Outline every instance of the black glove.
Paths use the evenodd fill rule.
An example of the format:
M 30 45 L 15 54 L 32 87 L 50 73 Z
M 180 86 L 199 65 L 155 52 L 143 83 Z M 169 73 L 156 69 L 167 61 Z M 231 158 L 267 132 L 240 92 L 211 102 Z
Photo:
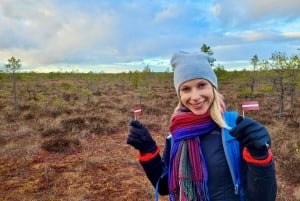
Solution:
M 268 148 L 270 147 L 271 143 L 271 139 L 268 132 L 265 127 L 258 122 L 250 118 L 239 116 L 236 121 L 236 127 L 231 130 L 230 134 L 237 139 L 240 143 L 242 147 L 247 147 L 249 152 L 252 156 L 253 157 L 257 159 L 263 159 L 267 157 L 268 155 Z
M 130 127 L 128 136 L 127 140 L 127 144 L 129 144 L 133 146 L 133 147 L 137 149 L 142 153 L 140 154 L 149 153 L 154 153 L 156 150 L 157 149 L 155 141 L 154 141 L 146 127 L 137 120 L 132 120 L 130 123 Z

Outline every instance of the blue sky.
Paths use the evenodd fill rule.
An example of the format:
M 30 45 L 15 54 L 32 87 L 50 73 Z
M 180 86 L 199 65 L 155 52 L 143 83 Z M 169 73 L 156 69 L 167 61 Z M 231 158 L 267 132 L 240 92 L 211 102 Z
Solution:
M 154 71 L 164 71 L 168 68 L 171 69 L 169 61 L 173 53 L 179 50 L 190 51 L 200 51 L 202 44 L 210 45 L 217 63 L 223 65 L 227 69 L 251 67 L 250 60 L 256 53 L 260 59 L 270 59 L 272 52 L 285 52 L 288 57 L 300 53 L 300 22 L 300 0 L 244 0 L 240 1 L 230 0 L 126 0 L 1 0 L 0 9 L 0 69 L 4 69 L 4 65 L 12 55 L 22 60 L 22 70 L 41 72 L 71 71 L 86 72 L 125 72 L 144 69 L 147 65 Z

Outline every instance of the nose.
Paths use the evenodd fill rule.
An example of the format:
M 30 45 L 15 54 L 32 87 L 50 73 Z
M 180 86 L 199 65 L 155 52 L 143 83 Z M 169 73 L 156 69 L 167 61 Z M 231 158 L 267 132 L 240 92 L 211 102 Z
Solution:
M 192 100 L 196 100 L 200 98 L 200 94 L 198 90 L 194 88 L 193 88 L 191 92 L 191 98 Z

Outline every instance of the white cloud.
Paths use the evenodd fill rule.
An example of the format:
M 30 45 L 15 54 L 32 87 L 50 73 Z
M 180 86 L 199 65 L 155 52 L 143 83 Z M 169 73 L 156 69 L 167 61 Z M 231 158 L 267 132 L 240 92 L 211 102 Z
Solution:
M 110 67 L 114 69 L 125 69 L 124 63 L 130 65 L 126 69 L 140 68 L 149 63 L 156 69 L 162 68 L 159 64 L 161 59 L 168 59 L 176 50 L 198 51 L 203 43 L 212 47 L 218 60 L 241 59 L 246 60 L 255 53 L 261 54 L 264 58 L 272 50 L 288 51 L 295 48 L 295 44 L 299 44 L 300 22 L 300 17 L 298 13 L 300 0 L 287 0 L 283 3 L 273 0 L 251 0 L 238 1 L 232 0 L 184 1 L 176 0 L 153 1 L 143 0 L 121 1 L 117 0 L 103 1 L 86 1 L 74 0 L 70 1 L 52 0 L 1 0 L 0 9 L 0 60 L 6 60 L 13 55 L 22 60 L 26 66 L 38 67 L 53 66 L 69 66 L 93 69 Z
M 108 48 L 110 50 L 115 43 L 114 38 L 116 38 L 118 33 L 116 30 L 118 20 L 113 12 L 103 11 L 100 8 L 101 13 L 87 13 L 80 10 L 76 10 L 70 5 L 58 5 L 50 4 L 51 1 L 41 1 L 46 4 L 43 4 L 39 1 L 29 1 L 28 4 L 14 4 L 11 2 L 1 5 L 2 14 L 6 15 L 1 22 L 3 28 L 0 34 L 9 42 L 0 42 L 5 45 L 11 54 L 21 54 L 20 56 L 34 64 L 46 64 L 64 61 L 65 60 L 72 60 L 74 56 L 79 57 L 83 54 L 92 54 L 101 55 L 104 49 Z M 105 52 L 115 54 L 116 51 L 106 51 Z M 23 49 L 25 54 L 20 53 Z
M 241 41 L 246 42 L 266 40 L 273 40 L 280 36 L 280 34 L 279 33 L 262 30 L 243 30 L 245 31 L 227 32 L 223 35 L 228 39 L 233 38 L 239 39 Z
M 217 3 L 215 4 L 213 4 L 210 9 L 210 10 L 214 16 L 219 16 L 221 13 L 221 4 Z
M 250 16 L 251 16 L 255 19 L 261 19 L 267 16 L 271 16 L 274 18 L 278 17 L 282 18 L 282 16 L 291 17 L 298 17 L 299 15 L 300 1 L 298 0 L 285 0 L 284 2 L 276 0 L 247 0 L 243 2 L 245 2 L 245 6 L 248 12 L 246 13 Z
M 165 20 L 173 19 L 179 16 L 181 12 L 181 9 L 179 5 L 178 5 L 173 4 L 169 5 L 165 8 L 159 12 L 155 14 L 154 21 L 156 22 L 167 21 Z
M 299 17 L 300 0 L 288 0 L 283 2 L 276 0 L 245 0 L 241 1 L 229 0 L 224 1 L 218 0 L 212 7 L 213 13 L 215 13 L 220 21 L 226 26 L 240 26 L 244 27 L 248 26 L 256 26 L 260 23 L 267 21 L 272 20 L 274 28 L 279 20 L 275 19 L 280 19 L 280 23 L 282 19 L 300 18 Z
M 300 32 L 285 32 L 281 34 L 283 35 L 283 36 L 287 38 L 291 38 L 300 39 Z

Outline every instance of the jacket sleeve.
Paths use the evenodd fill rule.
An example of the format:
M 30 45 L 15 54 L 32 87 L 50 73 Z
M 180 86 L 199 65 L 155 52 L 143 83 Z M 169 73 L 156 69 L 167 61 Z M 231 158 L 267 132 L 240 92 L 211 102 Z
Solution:
M 275 174 L 275 167 L 274 160 L 272 160 L 269 164 L 265 165 L 260 165 L 248 163 L 246 163 L 246 195 L 247 201 L 276 201 L 277 186 Z
M 163 154 L 163 158 L 158 154 L 157 156 L 150 160 L 145 162 L 140 161 L 141 164 L 148 178 L 154 187 L 155 188 L 158 181 L 158 191 L 160 195 L 168 195 L 168 172 L 169 160 L 170 156 L 171 142 L 170 138 L 167 138 L 166 141 L 165 148 Z

